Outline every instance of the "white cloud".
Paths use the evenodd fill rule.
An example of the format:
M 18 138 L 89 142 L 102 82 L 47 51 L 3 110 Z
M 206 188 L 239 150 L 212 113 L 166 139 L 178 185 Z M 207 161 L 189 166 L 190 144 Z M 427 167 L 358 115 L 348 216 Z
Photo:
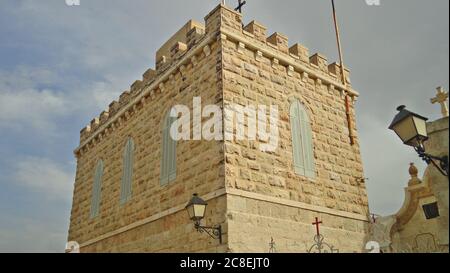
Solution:
M 12 71 L 0 71 L 0 128 L 6 128 L 21 129 L 31 127 L 34 129 L 44 131 L 53 129 L 54 125 L 51 121 L 57 117 L 62 116 L 67 114 L 67 102 L 63 94 L 46 88 L 39 89 L 39 86 L 54 84 L 57 79 L 56 74 L 50 70 L 42 68 L 32 68 L 21 66 Z
M 62 95 L 49 90 L 38 91 L 38 90 L 30 89 L 16 92 L 0 91 L 0 127 L 15 128 L 19 128 L 22 126 L 30 126 L 35 129 L 45 131 L 53 128 L 54 125 L 51 121 L 56 117 L 67 114 L 66 109 L 66 101 Z
M 46 158 L 34 157 L 27 157 L 17 161 L 15 168 L 15 172 L 13 175 L 13 179 L 18 185 L 26 188 L 30 191 L 39 193 L 44 195 L 45 198 L 51 200 L 59 200 L 69 202 L 72 196 L 74 181 L 74 175 L 73 171 L 62 164 Z

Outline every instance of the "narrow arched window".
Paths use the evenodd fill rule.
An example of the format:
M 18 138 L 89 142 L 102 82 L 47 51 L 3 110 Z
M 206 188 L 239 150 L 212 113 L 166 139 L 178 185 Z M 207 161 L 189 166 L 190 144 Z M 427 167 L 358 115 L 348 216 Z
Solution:
M 291 104 L 290 110 L 291 132 L 292 136 L 293 156 L 294 166 L 295 172 L 299 175 L 305 176 L 311 178 L 315 178 L 315 167 L 313 149 L 312 134 L 310 121 L 307 113 L 303 105 L 297 100 Z
M 93 186 L 92 190 L 91 207 L 90 215 L 91 219 L 96 217 L 99 215 L 101 198 L 101 189 L 103 172 L 104 168 L 103 161 L 99 160 L 95 169 Z
M 170 129 L 172 125 L 176 118 L 171 117 L 169 112 L 166 116 L 163 122 L 162 135 L 163 139 L 162 140 L 162 150 L 161 165 L 161 169 L 160 184 L 163 186 L 168 184 L 176 179 L 176 151 L 177 141 L 173 139 L 170 133 Z
M 123 154 L 123 171 L 121 183 L 120 201 L 122 205 L 123 204 L 130 200 L 132 195 L 132 186 L 133 170 L 134 156 L 134 152 L 135 146 L 132 138 L 131 137 L 127 140 Z

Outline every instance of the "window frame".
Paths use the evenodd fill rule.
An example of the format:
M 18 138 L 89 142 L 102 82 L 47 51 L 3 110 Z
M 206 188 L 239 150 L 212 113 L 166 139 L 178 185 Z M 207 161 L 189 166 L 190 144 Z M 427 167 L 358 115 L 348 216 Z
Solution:
M 295 174 L 305 177 L 312 180 L 316 179 L 316 168 L 314 150 L 314 146 L 311 120 L 304 104 L 297 99 L 295 99 L 290 105 L 289 111 L 291 131 L 292 151 L 293 166 Z

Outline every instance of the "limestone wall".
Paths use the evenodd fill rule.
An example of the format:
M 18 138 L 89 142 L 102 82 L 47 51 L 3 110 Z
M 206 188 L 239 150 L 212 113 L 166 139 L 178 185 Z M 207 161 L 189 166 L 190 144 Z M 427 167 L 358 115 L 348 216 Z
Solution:
M 223 232 L 225 234 L 223 243 L 221 246 L 218 241 L 211 238 L 205 234 L 201 234 L 195 231 L 193 223 L 188 219 L 186 211 L 181 207 L 174 213 L 169 213 L 158 219 L 144 224 L 138 225 L 134 228 L 108 237 L 103 240 L 88 245 L 81 250 L 84 252 L 107 253 L 109 252 L 118 253 L 140 253 L 144 252 L 151 253 L 173 253 L 186 252 L 193 253 L 197 252 L 206 253 L 222 253 L 228 251 L 227 244 L 227 225 L 223 225 L 226 206 L 226 200 L 223 195 L 208 201 L 207 216 L 204 223 L 222 223 Z
M 220 142 L 210 141 L 179 141 L 177 145 L 177 178 L 167 186 L 160 186 L 160 170 L 162 143 L 162 126 L 165 115 L 176 104 L 189 106 L 192 113 L 192 99 L 196 96 L 201 97 L 204 104 L 221 104 L 221 72 L 216 67 L 221 59 L 220 45 L 215 38 L 215 32 L 210 32 L 192 45 L 192 49 L 155 71 L 149 69 L 144 76 L 143 81 L 135 83 L 129 92 L 124 92 L 119 101 L 111 104 L 109 111 L 105 112 L 81 132 L 80 145 L 75 152 L 77 159 L 77 169 L 69 235 L 69 241 L 76 241 L 81 244 L 82 251 L 162 251 L 167 252 L 184 250 L 195 251 L 215 251 L 210 244 L 217 242 L 205 236 L 194 236 L 193 228 L 184 207 L 194 193 L 204 196 L 224 188 L 223 146 Z M 123 152 L 127 137 L 132 137 L 135 143 L 134 162 L 132 185 L 132 199 L 124 205 L 119 205 L 120 183 L 123 171 Z M 99 217 L 90 220 L 90 211 L 94 169 L 99 159 L 104 161 L 104 170 Z M 214 215 L 213 224 L 224 223 L 225 202 L 213 198 L 209 207 L 210 212 Z M 136 228 L 136 223 L 147 222 L 149 218 L 154 220 Z M 188 236 L 192 236 L 198 242 L 189 244 Z M 145 242 L 150 243 L 144 247 Z
M 150 69 L 104 112 L 80 132 L 80 146 L 74 151 L 78 162 L 69 235 L 69 240 L 81 242 L 82 252 L 131 252 L 136 251 L 159 252 L 226 252 L 266 252 L 271 235 L 278 244 L 279 252 L 305 252 L 315 233 L 311 222 L 318 216 L 323 222 L 322 231 L 327 240 L 343 252 L 362 251 L 365 241 L 368 205 L 356 128 L 352 132 L 356 137 L 354 146 L 350 144 L 348 124 L 344 96 L 349 95 L 351 101 L 349 116 L 352 124 L 356 124 L 353 104 L 358 95 L 348 80 L 345 87 L 340 81 L 341 67 L 335 63 L 329 65 L 325 57 L 319 54 L 309 55 L 307 48 L 299 44 L 289 47 L 287 36 L 277 33 L 267 38 L 265 26 L 254 22 L 243 28 L 241 14 L 223 6 L 219 6 L 205 17 L 205 27 L 193 27 L 181 33 L 187 36 L 182 42 L 164 46 L 166 54 L 169 47 L 171 58 L 162 58 L 155 70 Z M 192 113 L 192 98 L 200 95 L 203 104 L 278 105 L 280 115 L 278 148 L 273 152 L 260 152 L 258 141 L 180 141 L 177 145 L 177 179 L 165 188 L 159 185 L 163 117 L 175 103 L 190 106 Z M 299 99 L 306 107 L 312 123 L 316 179 L 309 179 L 296 175 L 293 170 L 292 147 L 289 118 L 289 106 L 293 99 Z M 196 234 L 184 210 L 184 206 L 195 191 L 209 202 L 206 224 L 221 224 L 224 229 L 224 241 L 223 245 L 203 234 Z M 131 201 L 121 207 L 119 200 L 123 150 L 128 136 L 134 137 L 136 147 Z M 89 219 L 94 167 L 100 158 L 105 163 L 100 217 Z
M 315 217 L 324 217 L 324 228 L 329 230 L 328 237 L 344 251 L 362 251 L 365 241 L 368 207 L 367 195 L 364 183 L 364 175 L 356 129 L 353 132 L 356 137 L 356 144 L 350 144 L 344 96 L 339 80 L 333 72 L 340 68 L 335 65 L 328 66 L 325 56 L 316 53 L 310 59 L 306 48 L 297 44 L 289 49 L 287 36 L 277 33 L 267 38 L 264 27 L 260 24 L 253 22 L 242 29 L 223 28 L 223 71 L 224 104 L 278 106 L 280 119 L 278 124 L 280 137 L 278 148 L 273 152 L 262 152 L 259 148 L 260 142 L 234 140 L 225 142 L 226 168 L 226 190 L 236 189 L 243 194 L 254 193 L 270 197 L 279 198 L 281 204 L 276 205 L 262 201 L 250 201 L 246 198 L 241 199 L 228 197 L 229 210 L 237 205 L 233 202 L 243 203 L 239 210 L 228 212 L 230 237 L 230 250 L 235 251 L 264 251 L 267 247 L 271 234 L 285 244 L 283 251 L 305 251 L 305 244 L 312 241 L 314 233 L 311 223 Z M 312 124 L 316 178 L 312 180 L 294 173 L 289 111 L 290 103 L 295 99 L 300 100 L 307 109 Z M 307 209 L 293 209 L 282 200 L 310 205 Z M 355 124 L 354 108 L 351 104 L 351 120 Z M 297 247 L 289 246 L 289 242 L 301 244 Z M 325 213 L 325 211 L 335 213 L 335 217 Z M 343 217 L 342 213 L 347 213 L 348 217 Z
M 393 234 L 391 248 L 394 253 L 422 253 L 439 252 L 444 251 L 448 252 L 448 242 L 446 247 L 440 239 L 439 241 L 439 218 L 427 220 L 424 214 L 422 207 L 423 205 L 436 202 L 436 199 L 433 195 L 428 197 L 423 197 L 417 200 L 417 205 L 409 222 L 404 224 Z
M 351 216 L 326 212 L 303 206 L 294 202 L 283 202 L 283 200 L 262 200 L 254 196 L 248 197 L 228 195 L 227 199 L 228 207 L 227 213 L 228 229 L 228 241 L 231 252 L 246 252 L 269 253 L 271 238 L 275 243 L 276 253 L 306 253 L 314 243 L 314 237 L 316 233 L 316 229 L 312 222 L 317 216 L 324 224 L 319 227 L 325 242 L 331 245 L 341 253 L 360 253 L 364 251 L 365 244 L 368 240 L 366 236 L 367 232 L 367 222 L 365 218 L 353 219 Z
M 437 225 L 436 239 L 441 248 L 444 247 L 448 253 L 449 245 L 449 183 L 448 178 L 444 177 L 435 167 L 429 167 L 426 172 L 424 179 L 428 182 L 433 193 L 437 200 L 440 212 L 440 216 Z M 427 128 L 430 139 L 426 143 L 426 150 L 431 154 L 441 156 L 449 156 L 449 118 L 446 117 L 427 124 Z

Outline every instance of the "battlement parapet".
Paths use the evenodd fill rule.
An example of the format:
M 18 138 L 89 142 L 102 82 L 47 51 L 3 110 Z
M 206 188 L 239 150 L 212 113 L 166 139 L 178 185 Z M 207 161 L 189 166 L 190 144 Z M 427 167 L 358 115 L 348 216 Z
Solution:
M 95 139 L 99 131 L 108 131 L 110 127 L 114 128 L 114 121 L 124 115 L 126 116 L 136 108 L 138 104 L 143 104 L 157 94 L 164 92 L 164 82 L 178 75 L 183 75 L 183 70 L 189 65 L 195 67 L 198 63 L 201 56 L 206 57 L 211 54 L 211 43 L 220 39 L 228 40 L 236 43 L 237 50 L 254 50 L 256 60 L 266 57 L 272 60 L 272 65 L 285 65 L 287 75 L 292 76 L 296 72 L 300 73 L 303 79 L 310 77 L 323 84 L 330 85 L 330 88 L 348 92 L 353 97 L 357 97 L 358 93 L 350 88 L 350 70 L 345 69 L 347 82 L 344 86 L 341 81 L 341 66 L 336 63 L 329 64 L 326 57 L 318 53 L 309 56 L 308 48 L 298 43 L 289 47 L 289 40 L 287 36 L 277 32 L 267 37 L 267 27 L 255 20 L 243 27 L 241 14 L 223 5 L 219 5 L 205 17 L 205 25 L 192 20 L 187 23 L 177 32 L 157 51 L 155 69 L 149 68 L 142 76 L 142 80 L 137 80 L 131 85 L 129 90 L 123 92 L 117 101 L 113 101 L 105 111 L 91 121 L 89 125 L 80 131 L 80 146 L 75 151 L 76 155 L 88 143 Z

